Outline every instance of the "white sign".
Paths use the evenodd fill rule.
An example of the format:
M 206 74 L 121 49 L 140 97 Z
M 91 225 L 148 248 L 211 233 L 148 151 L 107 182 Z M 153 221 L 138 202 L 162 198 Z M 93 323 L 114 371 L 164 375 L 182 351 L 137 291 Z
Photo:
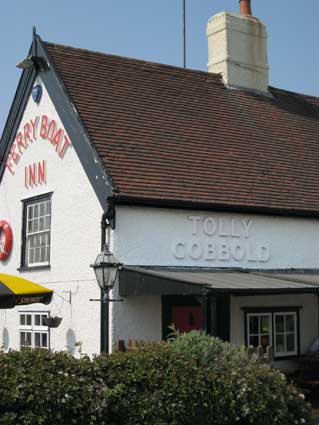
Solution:
M 269 244 L 262 242 L 256 242 L 251 240 L 255 229 L 255 222 L 251 219 L 229 218 L 221 218 L 205 217 L 192 215 L 187 217 L 189 224 L 190 233 L 193 237 L 191 240 L 188 236 L 185 240 L 174 241 L 172 248 L 173 255 L 178 260 L 183 260 L 187 259 L 196 260 L 203 260 L 208 263 L 226 261 L 264 263 L 269 261 L 271 256 Z

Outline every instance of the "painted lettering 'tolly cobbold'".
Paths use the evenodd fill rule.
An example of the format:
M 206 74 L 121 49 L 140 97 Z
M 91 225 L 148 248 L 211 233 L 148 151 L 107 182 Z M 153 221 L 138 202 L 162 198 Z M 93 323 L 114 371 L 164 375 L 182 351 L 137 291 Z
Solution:
M 37 116 L 22 125 L 22 130 L 19 131 L 9 151 L 6 162 L 6 169 L 14 176 L 15 168 L 18 164 L 20 159 L 24 153 L 32 144 L 40 139 L 43 140 L 48 140 L 55 150 L 60 158 L 63 158 L 71 143 L 64 131 L 57 123 L 54 119 L 50 119 L 46 114 L 41 116 Z

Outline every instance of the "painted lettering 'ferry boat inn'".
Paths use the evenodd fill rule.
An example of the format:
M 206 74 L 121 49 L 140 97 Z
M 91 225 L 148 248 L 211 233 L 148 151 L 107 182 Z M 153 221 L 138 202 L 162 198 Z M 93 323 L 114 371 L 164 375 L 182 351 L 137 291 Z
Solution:
M 7 228 L 1 227 L 2 255 L 0 272 L 25 278 L 55 291 L 50 305 L 33 304 L 0 311 L 0 332 L 4 349 L 37 346 L 74 352 L 78 344 L 86 354 L 99 353 L 101 346 L 111 351 L 118 339 L 159 340 L 166 337 L 172 322 L 178 330 L 200 329 L 236 344 L 273 345 L 276 362 L 304 354 L 318 334 L 319 253 L 319 98 L 269 87 L 266 31 L 264 25 L 251 14 L 249 0 L 241 0 L 241 13 L 222 12 L 212 17 L 207 26 L 209 60 L 208 73 L 84 50 L 45 42 L 35 34 L 0 143 L 0 220 L 10 226 L 13 236 L 9 244 Z M 111 296 L 124 301 L 107 305 L 89 300 L 101 297 L 91 265 L 100 250 L 102 221 L 102 240 L 106 239 L 112 252 L 122 265 Z M 61 325 L 56 329 L 45 326 L 45 316 L 62 316 Z

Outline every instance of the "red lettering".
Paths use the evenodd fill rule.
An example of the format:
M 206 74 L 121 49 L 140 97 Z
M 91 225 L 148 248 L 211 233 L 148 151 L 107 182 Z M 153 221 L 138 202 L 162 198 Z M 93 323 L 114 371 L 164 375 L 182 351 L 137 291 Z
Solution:
M 29 141 L 30 143 L 31 141 L 30 133 L 31 131 L 31 127 L 29 123 L 26 123 L 24 126 L 24 137 L 25 149 L 27 146 Z
M 15 152 L 16 147 L 15 143 L 13 143 L 10 149 L 9 155 L 10 155 L 14 163 L 17 164 L 19 162 L 20 156 L 20 155 Z
M 38 163 L 38 183 L 40 184 L 45 183 L 45 162 L 43 159 L 42 161 Z
M 8 170 L 9 170 L 12 175 L 14 175 L 14 172 L 12 168 L 12 165 L 9 159 L 8 158 L 5 165 Z
M 31 119 L 31 123 L 33 134 L 33 140 L 36 140 L 37 139 L 36 132 L 39 121 L 39 117 L 37 115 L 34 121 L 34 123 Z
M 56 121 L 54 120 L 52 120 L 49 125 L 47 134 L 47 138 L 52 142 L 56 128 Z
M 62 140 L 64 131 L 61 129 L 59 129 L 56 133 L 54 137 L 51 141 L 52 145 L 56 147 L 55 148 L 56 152 L 58 152 L 59 146 Z
M 71 144 L 67 136 L 65 134 L 64 139 L 64 143 L 59 153 L 60 158 L 64 158 L 63 157 L 67 149 Z
M 45 114 L 44 116 L 43 114 L 41 122 L 41 127 L 40 134 L 41 138 L 46 139 L 48 134 L 48 130 L 47 126 L 48 122 L 48 118 Z
M 33 164 L 28 166 L 29 180 L 29 186 L 37 185 L 36 184 L 36 169 L 35 164 Z
M 23 141 L 22 133 L 20 132 L 17 134 L 16 141 L 18 147 L 20 155 L 21 153 L 21 145 L 24 149 L 26 148 Z

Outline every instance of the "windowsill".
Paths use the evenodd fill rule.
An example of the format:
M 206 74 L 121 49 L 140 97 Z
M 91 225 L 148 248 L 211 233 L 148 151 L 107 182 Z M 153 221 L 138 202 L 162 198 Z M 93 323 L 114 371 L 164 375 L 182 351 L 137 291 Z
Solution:
M 31 267 L 25 266 L 17 268 L 17 270 L 18 272 L 33 271 L 43 270 L 47 270 L 51 269 L 51 265 L 43 265 L 39 266 L 29 266 Z

